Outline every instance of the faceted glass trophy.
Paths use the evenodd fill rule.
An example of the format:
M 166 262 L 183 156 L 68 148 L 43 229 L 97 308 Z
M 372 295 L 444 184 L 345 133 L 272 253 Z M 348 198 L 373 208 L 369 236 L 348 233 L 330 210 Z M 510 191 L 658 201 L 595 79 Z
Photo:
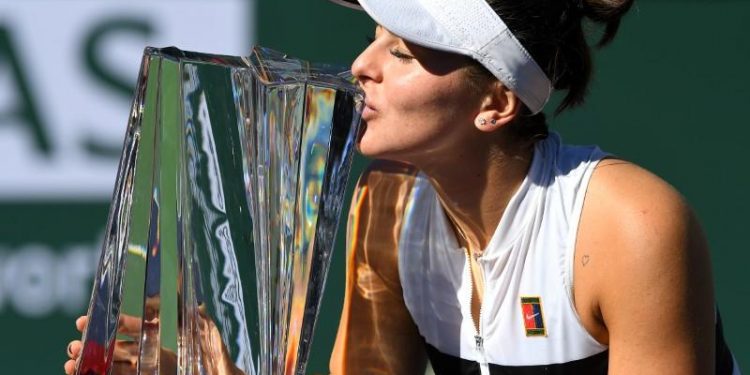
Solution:
M 247 58 L 190 53 L 173 48 L 146 48 L 122 154 L 101 257 L 90 302 L 82 355 L 77 365 L 77 374 L 259 374 L 264 375 L 303 374 L 331 255 L 359 125 L 363 96 L 348 74 L 327 66 L 313 65 L 257 46 Z

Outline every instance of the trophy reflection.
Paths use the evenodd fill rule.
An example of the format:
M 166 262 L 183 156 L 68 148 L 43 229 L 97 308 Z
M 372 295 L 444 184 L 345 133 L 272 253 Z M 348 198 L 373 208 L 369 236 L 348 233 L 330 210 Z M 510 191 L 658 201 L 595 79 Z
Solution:
M 257 46 L 249 57 L 219 56 L 187 52 L 172 48 L 145 51 L 118 172 L 101 259 L 95 279 L 77 374 L 304 374 L 343 199 L 361 114 L 362 94 L 345 73 L 334 68 L 306 63 Z

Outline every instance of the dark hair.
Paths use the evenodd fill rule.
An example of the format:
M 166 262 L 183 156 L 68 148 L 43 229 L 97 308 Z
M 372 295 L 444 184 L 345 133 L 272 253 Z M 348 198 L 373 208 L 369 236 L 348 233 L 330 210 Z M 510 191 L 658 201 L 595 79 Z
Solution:
M 632 6 L 633 0 L 486 0 L 549 77 L 555 90 L 567 90 L 567 93 L 555 112 L 556 115 L 568 108 L 583 104 L 592 73 L 592 64 L 591 51 L 584 28 L 584 22 L 587 20 L 603 26 L 603 32 L 595 47 L 602 47 L 612 41 L 618 30 L 621 19 Z M 470 74 L 473 78 L 494 77 L 477 63 L 475 67 L 470 68 Z M 543 116 L 529 116 L 529 119 L 537 117 L 534 122 L 545 122 Z

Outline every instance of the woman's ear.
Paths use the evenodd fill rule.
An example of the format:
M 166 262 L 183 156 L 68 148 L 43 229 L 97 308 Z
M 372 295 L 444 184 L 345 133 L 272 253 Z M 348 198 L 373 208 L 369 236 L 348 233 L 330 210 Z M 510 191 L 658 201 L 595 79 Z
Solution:
M 520 101 L 514 93 L 504 85 L 498 81 L 491 86 L 485 96 L 481 105 L 480 110 L 475 119 L 475 125 L 480 131 L 487 132 L 491 132 L 501 128 L 514 120 L 520 108 Z

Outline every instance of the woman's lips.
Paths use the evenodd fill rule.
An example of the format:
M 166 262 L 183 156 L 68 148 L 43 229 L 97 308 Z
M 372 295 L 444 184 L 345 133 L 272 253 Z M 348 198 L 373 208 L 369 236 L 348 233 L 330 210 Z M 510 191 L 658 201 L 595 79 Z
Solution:
M 364 121 L 368 121 L 372 119 L 376 114 L 377 110 L 369 104 L 366 103 L 362 113 L 362 118 Z

